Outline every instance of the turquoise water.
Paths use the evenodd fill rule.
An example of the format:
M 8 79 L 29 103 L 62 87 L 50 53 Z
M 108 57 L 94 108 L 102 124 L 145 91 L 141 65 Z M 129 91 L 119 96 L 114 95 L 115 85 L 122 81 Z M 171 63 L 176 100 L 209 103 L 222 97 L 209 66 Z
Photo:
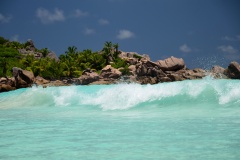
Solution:
M 170 160 L 174 159 L 193 160 L 191 159 L 204 160 L 237 160 L 240 156 L 240 80 L 215 80 L 208 78 L 202 80 L 165 83 L 154 85 L 123 84 L 111 85 L 76 86 L 66 87 L 52 87 L 46 88 L 36 87 L 9 92 L 0 94 L 0 159 L 32 159 L 73 159 L 94 160 L 98 159 L 125 160 L 135 160 L 158 159 Z

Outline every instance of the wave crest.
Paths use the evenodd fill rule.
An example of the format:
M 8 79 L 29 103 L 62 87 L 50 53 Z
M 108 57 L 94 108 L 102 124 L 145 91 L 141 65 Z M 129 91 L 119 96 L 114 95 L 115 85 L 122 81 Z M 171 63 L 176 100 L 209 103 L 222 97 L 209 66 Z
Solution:
M 76 106 L 80 107 L 97 106 L 104 110 L 123 110 L 135 107 L 149 107 L 154 104 L 156 106 L 169 106 L 173 105 L 177 106 L 184 105 L 191 105 L 205 103 L 210 103 L 219 106 L 240 106 L 240 81 L 236 80 L 215 80 L 208 78 L 201 80 L 196 80 L 166 83 L 151 85 L 127 84 L 107 85 L 79 86 L 61 87 L 55 87 L 43 88 L 39 87 L 29 88 L 1 94 L 0 97 L 1 108 L 23 106 L 27 107 L 30 106 Z

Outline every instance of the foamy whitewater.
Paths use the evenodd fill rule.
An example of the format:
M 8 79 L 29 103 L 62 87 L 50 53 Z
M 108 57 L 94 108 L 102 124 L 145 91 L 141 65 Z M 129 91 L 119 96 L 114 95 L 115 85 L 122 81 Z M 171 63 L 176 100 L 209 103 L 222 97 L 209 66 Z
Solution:
M 196 80 L 157 84 L 153 85 L 125 84 L 80 86 L 58 87 L 50 87 L 46 88 L 38 87 L 17 90 L 0 94 L 0 159 L 40 159 L 79 159 L 86 160 L 90 159 L 94 160 L 99 159 L 123 160 L 128 159 L 135 160 L 158 159 L 208 160 L 238 160 L 240 156 L 240 80 L 215 80 L 208 77 L 202 80 Z

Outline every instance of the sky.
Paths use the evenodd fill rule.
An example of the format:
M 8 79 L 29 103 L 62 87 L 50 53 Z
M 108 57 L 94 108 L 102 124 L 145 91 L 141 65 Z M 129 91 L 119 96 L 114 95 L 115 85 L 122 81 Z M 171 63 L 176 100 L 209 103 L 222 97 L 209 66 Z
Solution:
M 39 49 L 47 47 L 58 55 L 64 54 L 69 46 L 75 46 L 81 51 L 85 49 L 90 49 L 93 51 L 98 51 L 102 49 L 106 41 L 119 44 L 119 49 L 128 52 L 136 52 L 140 54 L 148 54 L 153 62 L 173 56 L 183 58 L 188 68 L 209 68 L 215 65 L 220 65 L 226 68 L 231 61 L 236 61 L 240 63 L 240 0 L 69 0 L 0 0 L 0 36 L 13 41 L 25 42 L 29 39 L 33 40 L 36 47 Z

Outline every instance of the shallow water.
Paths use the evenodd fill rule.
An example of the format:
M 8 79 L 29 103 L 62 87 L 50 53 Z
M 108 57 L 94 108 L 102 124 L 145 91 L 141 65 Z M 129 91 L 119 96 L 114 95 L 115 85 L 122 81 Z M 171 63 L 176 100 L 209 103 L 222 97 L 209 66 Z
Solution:
M 148 159 L 182 159 L 186 160 L 199 159 L 210 159 L 237 160 L 240 156 L 240 80 L 215 80 L 207 78 L 202 80 L 165 83 L 154 85 L 123 84 L 111 85 L 76 86 L 67 87 L 31 88 L 18 90 L 0 94 L 0 159 L 114 159 L 118 160 L 129 159 L 143 160 Z

